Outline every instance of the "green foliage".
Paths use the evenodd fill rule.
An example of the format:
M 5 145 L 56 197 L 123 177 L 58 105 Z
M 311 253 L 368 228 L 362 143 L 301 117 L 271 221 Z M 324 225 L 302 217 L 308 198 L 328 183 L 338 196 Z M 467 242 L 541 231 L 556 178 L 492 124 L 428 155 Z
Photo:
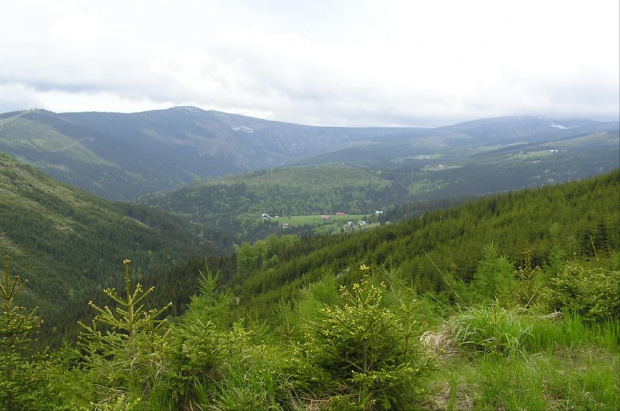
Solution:
M 230 332 L 225 331 L 220 326 L 233 298 L 225 293 L 215 293 L 219 282 L 217 274 L 213 274 L 207 265 L 206 272 L 199 272 L 199 294 L 192 297 L 188 310 L 178 322 L 172 325 L 170 332 L 173 337 L 168 354 L 169 365 L 165 375 L 167 381 L 166 388 L 157 392 L 157 401 L 171 408 L 176 408 L 184 404 L 195 402 L 205 404 L 211 401 L 216 380 L 222 377 L 224 364 L 231 359 L 231 353 L 236 342 L 244 337 L 244 332 L 238 326 Z
M 217 382 L 216 393 L 213 403 L 212 409 L 221 410 L 238 410 L 242 411 L 294 409 L 294 403 L 301 400 L 295 397 L 295 392 L 291 390 L 290 376 L 286 374 L 284 357 L 288 354 L 286 347 L 270 345 L 263 342 L 253 342 L 247 340 L 240 346 L 241 352 L 226 363 L 225 368 L 225 376 Z
M 595 350 L 578 350 L 562 347 L 555 355 L 541 354 L 513 357 L 508 360 L 499 356 L 481 356 L 468 361 L 456 360 L 447 360 L 433 387 L 435 392 L 431 403 L 424 409 L 467 410 L 516 410 L 520 409 L 531 410 L 616 410 L 620 404 L 620 395 L 617 389 L 617 369 L 619 365 L 617 355 Z
M 489 302 L 495 300 L 505 301 L 511 299 L 511 294 L 517 287 L 514 266 L 505 256 L 501 256 L 493 243 L 484 247 L 482 260 L 479 262 L 469 290 L 478 294 L 480 301 Z
M 53 180 L 30 166 L 18 162 L 0 152 L 0 248 L 10 253 L 14 264 L 30 274 L 28 292 L 17 295 L 17 304 L 28 306 L 40 306 L 38 314 L 47 319 L 40 332 L 40 340 L 50 345 L 59 343 L 64 338 L 73 338 L 76 322 L 86 310 L 85 303 L 103 288 L 122 286 L 122 282 L 107 262 L 121 259 L 127 252 L 135 256 L 134 270 L 137 276 L 147 277 L 170 268 L 195 256 L 211 255 L 217 249 L 198 235 L 194 226 L 181 220 L 143 206 L 121 204 L 101 199 Z
M 620 277 L 617 269 L 605 267 L 600 260 L 597 264 L 587 261 L 564 262 L 561 258 L 564 254 L 559 250 L 554 251 L 547 267 L 548 273 L 538 266 L 532 268 L 529 251 L 524 253 L 523 264 L 510 275 L 510 265 L 505 258 L 497 255 L 496 251 L 488 247 L 486 256 L 480 263 L 473 281 L 468 285 L 451 280 L 451 287 L 458 287 L 460 295 L 486 295 L 486 299 L 471 299 L 471 303 L 461 299 L 459 303 L 466 303 L 466 309 L 459 308 L 448 320 L 447 327 L 450 335 L 464 352 L 501 354 L 509 357 L 532 345 L 541 349 L 553 346 L 553 342 L 571 345 L 582 344 L 582 339 L 575 339 L 575 335 L 589 335 L 589 329 L 609 321 L 605 328 L 611 332 L 612 337 L 617 334 L 620 305 Z M 489 290 L 495 289 L 496 278 L 501 275 L 505 276 L 500 285 L 504 291 L 491 300 Z M 561 317 L 563 312 L 567 321 L 558 329 L 552 318 Z M 610 256 L 608 263 L 616 267 L 615 256 Z M 525 314 L 529 312 L 543 314 L 536 318 Z M 589 327 L 582 326 L 582 321 L 590 323 Z M 604 346 L 611 346 L 607 341 Z
M 528 250 L 523 253 L 523 262 L 516 272 L 516 277 L 519 283 L 515 296 L 518 303 L 522 305 L 525 309 L 529 308 L 532 303 L 536 298 L 539 290 L 542 284 L 542 269 L 538 266 L 532 266 L 531 257 L 531 251 Z
M 132 291 L 129 273 L 130 260 L 123 260 L 125 268 L 125 296 L 120 296 L 115 289 L 105 289 L 104 293 L 118 305 L 114 311 L 107 306 L 100 307 L 93 303 L 89 304 L 97 313 L 89 327 L 80 322 L 85 331 L 80 335 L 80 344 L 83 354 L 84 366 L 89 372 L 95 387 L 94 403 L 105 408 L 113 406 L 121 396 L 127 400 L 123 403 L 128 406 L 132 404 L 148 404 L 149 396 L 162 371 L 163 363 L 163 351 L 168 343 L 169 334 L 160 332 L 164 321 L 157 318 L 170 307 L 145 311 L 142 300 L 150 294 L 153 289 L 143 291 L 139 283 Z M 101 329 L 101 325 L 108 326 L 107 332 Z
M 12 378 L 27 378 L 21 386 L 33 389 L 11 391 L 10 379 L 0 379 L 10 395 L 28 408 L 89 409 L 330 409 L 338 410 L 385 409 L 551 408 L 618 409 L 619 401 L 616 378 L 620 332 L 618 276 L 617 192 L 619 172 L 591 180 L 555 187 L 488 198 L 360 234 L 319 238 L 269 237 L 254 244 L 241 245 L 238 256 L 206 260 L 195 259 L 164 274 L 144 278 L 152 282 L 144 293 L 140 284 L 132 288 L 129 261 L 125 261 L 125 293 L 108 288 L 102 295 L 116 306 L 108 307 L 95 298 L 91 305 L 97 314 L 91 326 L 85 325 L 77 349 L 68 341 L 49 358 L 32 356 L 32 334 L 38 327 L 35 320 L 19 348 L 5 344 L 23 355 L 3 356 L 1 365 L 18 364 Z M 19 280 L 10 280 L 6 264 L 2 292 L 12 300 L 3 311 L 28 317 L 12 298 L 25 290 Z M 188 308 L 156 309 L 171 300 Z M 152 224 L 148 214 L 129 209 L 132 215 Z M 165 312 L 175 316 L 165 323 L 160 319 Z M 0 336 L 4 338 L 2 327 L 12 322 L 0 320 Z M 518 268 L 511 262 L 522 258 Z
M 582 409 L 616 409 L 620 402 L 620 397 L 616 389 L 620 330 L 620 320 L 609 320 L 596 323 L 587 322 L 578 315 L 563 315 L 556 313 L 542 316 L 533 314 L 531 310 L 508 309 L 496 304 L 468 307 L 449 316 L 445 324 L 431 341 L 440 342 L 441 346 L 450 348 L 450 355 L 445 357 L 441 363 L 442 371 L 435 376 L 440 383 L 436 385 L 430 408 L 453 409 L 539 409 L 562 410 L 567 408 Z
M 620 403 L 616 388 L 620 331 L 620 319 L 609 312 L 618 308 L 615 272 L 611 276 L 617 260 L 615 254 L 603 260 L 576 259 L 565 261 L 566 254 L 559 248 L 554 248 L 544 269 L 533 267 L 526 251 L 522 265 L 514 273 L 512 292 L 504 299 L 456 308 L 437 332 L 426 336 L 426 341 L 436 343 L 436 348 L 448 348 L 451 355 L 443 360 L 444 376 L 438 376 L 438 381 L 444 381 L 433 397 L 431 408 L 458 409 L 511 409 L 515 408 L 536 409 L 616 409 Z M 467 288 L 488 283 L 478 278 L 465 287 L 465 293 L 475 291 Z M 488 258 L 480 262 L 480 268 L 488 268 Z M 492 256 L 491 261 L 501 261 L 499 256 Z
M 544 316 L 522 317 L 521 321 L 530 323 L 530 333 L 527 339 L 525 347 L 528 352 L 534 352 L 547 351 L 553 353 L 560 347 L 596 347 L 613 353 L 620 351 L 620 320 L 607 320 L 594 323 L 583 318 L 577 314 L 570 314 L 560 315 L 556 312 Z
M 236 248 L 236 255 L 238 267 L 238 272 L 244 274 L 262 268 L 268 268 L 277 265 L 279 260 L 278 255 L 281 255 L 299 241 L 299 237 L 292 235 L 285 235 L 278 237 L 272 233 L 266 239 L 257 241 L 253 244 L 245 242 L 239 247 Z
M 273 319 L 274 327 L 278 330 L 280 337 L 284 342 L 289 343 L 293 341 L 298 341 L 303 338 L 307 324 L 310 324 L 315 318 L 320 309 L 324 306 L 338 305 L 341 301 L 338 289 L 336 276 L 332 271 L 326 270 L 322 275 L 320 281 L 307 285 L 301 292 L 299 297 L 294 304 L 290 303 L 281 302 L 277 309 Z
M 567 263 L 561 271 L 551 278 L 549 286 L 543 290 L 542 302 L 548 309 L 560 311 L 567 313 L 576 313 L 589 322 L 609 319 L 620 320 L 620 270 L 616 259 L 612 267 L 586 265 L 574 262 Z
M 48 362 L 29 360 L 28 368 L 46 381 L 51 397 L 43 389 L 19 393 L 33 398 L 33 392 L 50 401 L 35 408 L 120 410 L 135 409 L 293 410 L 302 409 L 341 410 L 511 408 L 521 403 L 528 408 L 562 409 L 571 404 L 586 408 L 615 409 L 619 401 L 613 376 L 619 350 L 620 320 L 587 321 L 578 315 L 537 315 L 542 305 L 523 310 L 486 298 L 473 306 L 447 307 L 434 296 L 419 297 L 400 268 L 380 269 L 360 265 L 361 273 L 335 274 L 326 270 L 321 281 L 307 285 L 294 307 L 282 302 L 276 315 L 246 324 L 241 320 L 229 326 L 228 312 L 238 300 L 220 287 L 219 272 L 214 275 L 208 267 L 197 276 L 199 292 L 191 298 L 187 312 L 168 325 L 158 319 L 164 310 L 148 311 L 142 307 L 150 291 L 142 292 L 139 284 L 133 291 L 129 279 L 129 261 L 125 261 L 125 295 L 110 289 L 105 292 L 118 306 L 115 310 L 92 303 L 97 315 L 93 325 L 85 328 L 78 350 L 66 343 Z M 490 267 L 502 267 L 503 258 L 488 248 L 486 258 L 480 261 L 480 276 Z M 541 295 L 551 284 L 550 276 L 538 271 Z M 513 272 L 517 287 L 528 279 L 518 280 L 519 270 L 527 272 L 527 262 Z M 438 333 L 428 330 L 428 323 L 438 325 Z M 578 265 L 589 268 L 589 261 L 581 260 Z M 558 263 L 544 265 L 553 271 Z M 568 389 L 561 384 L 565 377 Z
M 45 402 L 45 376 L 43 372 L 45 365 L 45 359 L 32 353 L 31 346 L 42 322 L 36 315 L 36 308 L 28 313 L 24 307 L 15 305 L 15 297 L 24 290 L 28 280 L 20 280 L 19 276 L 9 277 L 9 258 L 7 254 L 4 258 L 4 266 L 3 277 L 0 283 L 0 332 L 0 406 L 10 411 L 18 409 L 49 408 Z
M 283 232 L 277 220 L 262 220 L 261 215 L 266 213 L 272 216 L 291 216 L 333 214 L 340 212 L 351 214 L 373 213 L 378 208 L 401 201 L 401 188 L 392 186 L 391 182 L 379 177 L 373 172 L 361 168 L 347 167 L 323 166 L 319 167 L 301 167 L 255 172 L 183 188 L 170 193 L 158 193 L 141 197 L 138 202 L 160 208 L 195 223 L 210 227 L 216 227 L 230 234 L 237 244 L 247 241 L 251 242 L 263 239 L 269 235 Z M 310 228 L 305 225 L 290 224 L 287 233 L 301 234 Z
M 382 303 L 386 290 L 384 284 L 372 284 L 366 275 L 361 281 L 353 284 L 352 288 L 341 287 L 341 305 L 324 305 L 319 310 L 314 321 L 308 324 L 304 338 L 296 347 L 296 376 L 300 389 L 305 390 L 314 398 L 324 402 L 324 409 L 412 409 L 423 387 L 420 378 L 429 369 L 429 363 L 420 352 L 419 341 L 411 337 L 409 324 L 404 324 L 399 317 Z M 364 271 L 369 268 L 363 265 L 359 268 Z

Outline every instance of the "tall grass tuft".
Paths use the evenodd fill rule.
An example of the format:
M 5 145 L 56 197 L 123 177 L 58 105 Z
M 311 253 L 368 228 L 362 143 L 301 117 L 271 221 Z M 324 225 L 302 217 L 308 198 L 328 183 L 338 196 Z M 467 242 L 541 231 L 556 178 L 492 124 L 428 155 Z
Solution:
M 620 320 L 614 319 L 592 323 L 587 321 L 578 314 L 567 315 L 533 316 L 522 310 L 504 308 L 496 304 L 486 306 L 471 307 L 455 314 L 447 320 L 447 328 L 453 341 L 457 344 L 460 351 L 466 354 L 498 354 L 508 357 L 518 352 L 531 353 L 546 351 L 553 353 L 559 348 L 568 348 L 590 346 L 617 353 L 620 349 Z
M 456 343 L 461 351 L 466 354 L 498 354 L 510 357 L 523 347 L 527 338 L 531 336 L 532 325 L 527 323 L 517 311 L 504 308 L 495 303 L 489 306 L 470 307 L 450 317 L 447 322 L 447 326 L 452 338 Z
M 548 352 L 531 355 L 516 356 L 510 359 L 496 355 L 477 356 L 466 362 L 460 361 L 453 358 L 442 371 L 441 391 L 437 392 L 429 409 L 464 410 L 565 410 L 569 409 L 584 410 L 620 410 L 620 394 L 617 381 L 618 358 L 602 350 L 582 349 L 560 349 L 555 355 Z
M 608 350 L 612 352 L 618 352 L 620 340 L 620 320 L 608 320 L 595 323 L 587 322 L 579 314 L 563 315 L 558 319 L 546 317 L 531 317 L 523 319 L 531 322 L 533 326 L 525 346 L 529 352 L 549 351 L 554 352 L 559 347 L 581 347 L 586 345 Z

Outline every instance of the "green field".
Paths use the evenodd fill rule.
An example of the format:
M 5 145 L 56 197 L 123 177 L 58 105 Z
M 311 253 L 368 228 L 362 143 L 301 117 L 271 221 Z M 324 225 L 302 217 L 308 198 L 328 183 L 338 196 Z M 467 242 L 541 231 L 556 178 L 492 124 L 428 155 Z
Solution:
M 540 151 L 522 152 L 521 152 L 512 156 L 513 159 L 532 159 L 536 158 L 554 156 L 552 155 L 557 154 L 557 150 L 538 150 Z
M 306 215 L 282 217 L 280 216 L 272 217 L 271 220 L 279 223 L 283 229 L 285 224 L 288 224 L 288 227 L 296 227 L 306 225 L 313 227 L 316 234 L 329 234 L 347 231 L 353 231 L 362 230 L 378 226 L 378 222 L 373 222 L 374 215 L 350 214 L 344 215 L 329 215 L 329 219 L 324 220 L 321 215 Z M 351 221 L 355 230 L 352 230 L 348 224 Z M 343 230 L 343 225 L 347 225 L 347 230 Z M 360 221 L 366 222 L 361 224 Z

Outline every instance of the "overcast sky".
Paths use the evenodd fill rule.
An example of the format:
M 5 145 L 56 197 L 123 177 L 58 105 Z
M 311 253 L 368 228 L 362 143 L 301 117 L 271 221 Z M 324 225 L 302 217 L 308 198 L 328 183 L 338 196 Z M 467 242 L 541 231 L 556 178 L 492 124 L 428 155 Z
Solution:
M 3 0 L 0 9 L 0 112 L 37 108 L 60 112 L 89 111 L 135 112 L 185 105 L 301 124 L 339 126 L 434 126 L 503 115 L 539 115 L 552 118 L 575 117 L 602 120 L 619 120 L 620 13 L 618 0 L 375 0 L 121 0 Z

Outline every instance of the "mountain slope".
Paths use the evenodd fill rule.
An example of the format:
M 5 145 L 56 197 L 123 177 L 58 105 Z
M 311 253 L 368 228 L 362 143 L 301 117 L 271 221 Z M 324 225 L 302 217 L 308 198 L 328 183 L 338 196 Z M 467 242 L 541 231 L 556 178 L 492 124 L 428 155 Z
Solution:
M 73 113 L 59 114 L 39 110 L 0 114 L 0 150 L 36 166 L 53 177 L 101 196 L 116 199 L 131 199 L 140 194 L 179 187 L 197 179 L 269 168 L 291 163 L 313 155 L 342 148 L 384 133 L 393 133 L 394 129 L 353 129 L 306 126 L 276 122 L 188 107 L 178 107 L 172 109 L 129 114 L 109 113 Z
M 0 253 L 11 256 L 11 267 L 19 267 L 14 273 L 30 280 L 28 299 L 28 306 L 40 305 L 45 312 L 60 302 L 78 301 L 98 291 L 103 287 L 117 285 L 123 258 L 135 259 L 135 271 L 141 275 L 150 275 L 195 256 L 214 254 L 217 248 L 199 237 L 193 226 L 159 211 L 136 205 L 111 202 L 58 182 L 28 165 L 23 164 L 0 152 Z
M 532 264 L 543 266 L 554 252 L 555 258 L 574 257 L 595 259 L 620 250 L 620 171 L 616 170 L 608 174 L 581 181 L 492 196 L 445 210 L 434 211 L 403 222 L 346 235 L 306 238 L 280 252 L 269 245 L 276 242 L 267 240 L 253 246 L 242 247 L 237 258 L 239 267 L 235 275 L 226 279 L 233 294 L 239 298 L 239 310 L 253 318 L 268 318 L 284 298 L 298 295 L 300 289 L 320 279 L 326 270 L 332 270 L 345 283 L 355 271 L 350 269 L 359 265 L 397 267 L 418 292 L 445 290 L 447 286 L 442 274 L 448 272 L 454 277 L 470 281 L 486 245 L 493 244 L 500 253 L 510 258 L 516 268 L 525 251 L 531 252 Z

